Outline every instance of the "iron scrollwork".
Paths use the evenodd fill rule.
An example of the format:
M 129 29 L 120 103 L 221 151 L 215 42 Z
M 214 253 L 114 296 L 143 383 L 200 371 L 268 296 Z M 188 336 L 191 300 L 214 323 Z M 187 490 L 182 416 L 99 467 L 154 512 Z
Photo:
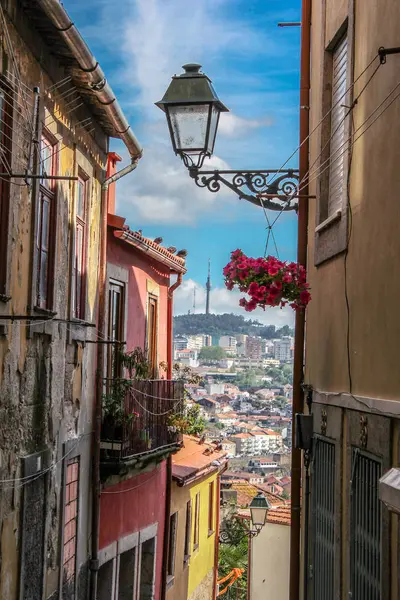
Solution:
M 297 192 L 299 177 L 298 170 L 291 169 L 278 171 L 274 170 L 264 171 L 237 171 L 227 170 L 201 171 L 196 168 L 190 168 L 189 172 L 198 187 L 207 189 L 212 192 L 219 192 L 222 185 L 229 188 L 242 199 L 246 200 L 258 206 L 262 205 L 267 209 L 279 211 L 286 211 L 297 210 L 298 203 L 297 198 Z
M 246 538 L 250 539 L 257 536 L 261 532 L 261 527 L 257 527 L 255 530 L 251 529 L 239 518 L 234 516 L 229 519 L 225 520 L 220 530 L 219 537 L 219 542 L 222 544 L 237 545 Z

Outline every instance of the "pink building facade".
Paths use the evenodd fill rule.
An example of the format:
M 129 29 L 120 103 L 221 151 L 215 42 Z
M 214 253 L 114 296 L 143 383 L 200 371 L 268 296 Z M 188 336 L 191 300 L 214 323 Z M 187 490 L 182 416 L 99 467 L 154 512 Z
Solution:
M 105 423 L 104 410 L 101 449 L 101 476 L 98 596 L 98 600 L 117 600 L 124 597 L 136 600 L 159 600 L 165 587 L 163 559 L 168 528 L 165 517 L 169 512 L 170 457 L 180 446 L 179 435 L 170 433 L 167 424 L 168 415 L 174 408 L 183 392 L 181 384 L 171 381 L 172 335 L 172 309 L 173 293 L 186 271 L 184 259 L 161 245 L 128 228 L 123 218 L 115 215 L 115 195 L 111 188 L 109 198 L 107 249 L 107 297 L 106 302 L 107 330 L 105 371 L 106 375 L 105 390 L 110 390 L 114 382 L 130 377 L 123 365 L 118 364 L 114 354 L 117 346 L 128 352 L 140 347 L 150 366 L 150 376 L 145 380 L 135 381 L 124 398 L 123 414 L 134 415 L 115 426 L 113 433 Z M 111 172 L 119 157 L 111 153 L 108 167 Z

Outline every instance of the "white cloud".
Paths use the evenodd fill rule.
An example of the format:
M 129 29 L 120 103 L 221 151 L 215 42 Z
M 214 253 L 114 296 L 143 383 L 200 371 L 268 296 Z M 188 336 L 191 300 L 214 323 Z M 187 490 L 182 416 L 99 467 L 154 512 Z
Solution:
M 136 171 L 128 177 L 122 179 L 118 184 L 117 200 L 119 213 L 144 224 L 153 223 L 191 224 L 202 214 L 221 208 L 227 203 L 238 200 L 227 190 L 222 188 L 220 193 L 211 193 L 204 189 L 197 187 L 182 163 L 172 152 L 170 148 L 163 145 L 152 145 L 147 147 Z M 212 157 L 203 167 L 211 169 L 226 169 L 230 166 L 218 157 Z
M 212 289 L 210 297 L 210 308 L 211 312 L 216 314 L 231 313 L 243 315 L 247 318 L 252 319 L 256 319 L 265 324 L 271 324 L 281 328 L 284 325 L 294 326 L 294 312 L 289 306 L 282 309 L 275 307 L 268 308 L 264 311 L 261 309 L 257 309 L 249 314 L 239 306 L 239 299 L 244 295 L 240 292 L 235 290 L 229 291 L 224 287 Z M 174 295 L 174 314 L 186 314 L 188 310 L 193 311 L 194 288 L 196 288 L 196 313 L 205 313 L 206 292 L 204 287 L 191 279 L 183 280 L 182 285 L 177 289 Z
M 222 113 L 219 122 L 218 132 L 222 135 L 229 138 L 240 137 L 244 135 L 248 135 L 249 131 L 253 129 L 258 129 L 262 127 L 272 126 L 272 119 L 268 118 L 262 119 L 246 119 L 238 116 L 232 113 Z

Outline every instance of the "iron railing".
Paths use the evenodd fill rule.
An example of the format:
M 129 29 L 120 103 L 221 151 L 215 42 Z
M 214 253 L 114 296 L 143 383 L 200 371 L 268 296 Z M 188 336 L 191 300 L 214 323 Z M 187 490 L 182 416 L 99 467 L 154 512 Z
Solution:
M 351 502 L 351 516 L 350 549 L 351 558 L 350 569 L 350 596 L 352 600 L 380 600 L 381 596 L 381 509 L 378 491 L 379 479 L 381 475 L 381 462 L 354 447 L 352 461 Z
M 334 578 L 335 554 L 335 444 L 317 437 L 314 446 L 314 454 L 312 471 L 312 562 L 310 570 L 312 577 L 313 600 L 333 600 L 335 596 Z
M 182 381 L 166 380 L 132 380 L 127 383 L 121 401 L 122 406 L 113 404 L 114 412 L 104 409 L 105 405 L 103 401 L 103 414 L 101 438 L 102 461 L 126 460 L 135 456 L 156 451 L 178 443 L 182 438 L 172 420 L 173 416 L 182 416 L 184 411 L 184 385 Z M 108 382 L 108 395 L 113 384 Z

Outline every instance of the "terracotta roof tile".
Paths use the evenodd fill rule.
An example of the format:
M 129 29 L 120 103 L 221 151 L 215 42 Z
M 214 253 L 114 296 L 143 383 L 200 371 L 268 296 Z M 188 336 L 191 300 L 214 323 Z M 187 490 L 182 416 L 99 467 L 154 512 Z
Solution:
M 227 454 L 225 451 L 217 451 L 214 445 L 206 442 L 199 444 L 199 438 L 183 435 L 183 447 L 177 453 L 172 456 L 172 474 L 174 478 L 183 481 L 197 474 L 201 474 L 210 468 L 217 468 L 218 465 L 213 465 L 214 461 L 220 461 L 225 462 L 225 458 Z

